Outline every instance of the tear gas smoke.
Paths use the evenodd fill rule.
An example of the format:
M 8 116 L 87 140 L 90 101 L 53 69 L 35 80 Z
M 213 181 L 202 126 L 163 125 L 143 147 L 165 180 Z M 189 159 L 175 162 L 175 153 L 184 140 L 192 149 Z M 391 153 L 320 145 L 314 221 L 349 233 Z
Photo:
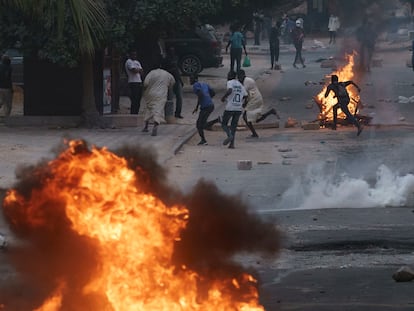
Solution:
M 376 175 L 376 181 L 370 182 L 362 176 L 359 178 L 351 177 L 345 173 L 338 177 L 327 174 L 324 166 L 310 167 L 305 175 L 293 181 L 292 185 L 282 196 L 281 202 L 280 206 L 286 209 L 305 209 L 328 208 L 359 208 L 382 207 L 397 207 L 404 206 L 408 204 L 414 191 L 414 174 L 408 174 L 400 176 L 385 165 L 380 165 L 377 170 Z

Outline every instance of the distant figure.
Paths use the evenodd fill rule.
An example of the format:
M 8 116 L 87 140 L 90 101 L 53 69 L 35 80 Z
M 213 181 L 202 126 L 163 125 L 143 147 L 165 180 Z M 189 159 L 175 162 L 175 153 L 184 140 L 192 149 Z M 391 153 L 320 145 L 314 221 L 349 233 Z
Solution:
M 182 90 L 184 84 L 182 80 L 180 71 L 178 65 L 178 58 L 175 52 L 175 47 L 170 47 L 167 51 L 165 59 L 166 61 L 166 70 L 171 74 L 172 74 L 175 79 L 175 83 L 173 89 L 176 101 L 175 106 L 175 117 L 181 119 L 184 117 L 181 115 L 182 107 L 182 103 L 183 99 Z
M 245 39 L 244 37 L 237 26 L 234 25 L 231 27 L 232 33 L 227 44 L 226 49 L 226 54 L 230 46 L 230 71 L 234 71 L 234 66 L 236 62 L 236 69 L 237 71 L 241 69 L 241 60 L 243 48 L 246 56 L 247 56 L 247 53 L 245 43 Z
M 291 33 L 294 28 L 295 28 L 295 23 L 286 13 L 283 18 L 282 24 L 281 27 L 281 33 L 285 44 L 291 44 L 292 42 L 292 37 Z
M 143 100 L 146 109 L 144 119 L 145 124 L 142 132 L 148 132 L 149 121 L 153 120 L 154 124 L 151 136 L 157 136 L 158 125 L 165 122 L 165 106 L 168 99 L 170 99 L 175 81 L 174 77 L 169 72 L 164 69 L 165 65 L 163 63 L 162 69 L 160 68 L 151 70 L 146 76 L 144 82 L 144 87 Z
M 414 72 L 414 39 L 412 42 L 412 58 L 411 56 L 412 69 Z
M 12 82 L 12 72 L 11 61 L 8 55 L 3 55 L 1 59 L 0 70 L 0 110 L 4 105 L 4 110 L 5 116 L 10 116 L 11 111 L 12 107 L 13 89 Z
M 214 110 L 214 104 L 212 99 L 215 95 L 214 90 L 206 83 L 198 81 L 198 76 L 193 74 L 190 78 L 190 83 L 193 87 L 193 91 L 197 96 L 197 104 L 192 113 L 196 113 L 199 107 L 200 109 L 199 115 L 196 123 L 196 127 L 198 132 L 201 139 L 198 145 L 206 145 L 208 144 L 204 134 L 204 130 L 212 127 L 216 123 L 221 121 L 219 117 L 211 121 L 207 121 L 209 116 Z
M 245 88 L 248 96 L 244 104 L 244 111 L 242 116 L 244 121 L 250 130 L 252 134 L 251 135 L 252 138 L 257 138 L 259 137 L 257 133 L 254 128 L 253 123 L 257 123 L 262 121 L 272 114 L 276 116 L 279 120 L 280 118 L 275 109 L 273 108 L 269 110 L 265 113 L 263 113 L 264 109 L 264 103 L 262 95 L 256 84 L 255 80 L 249 77 L 246 77 L 245 70 L 240 70 L 238 73 L 238 78 Z
M 129 55 L 129 57 L 125 64 L 125 68 L 128 78 L 128 83 L 130 91 L 130 99 L 131 103 L 130 114 L 137 114 L 139 113 L 141 97 L 142 97 L 142 79 L 143 69 L 140 62 L 137 59 L 137 53 L 133 50 Z
M 227 138 L 223 141 L 223 145 L 229 145 L 228 148 L 233 149 L 235 148 L 235 136 L 239 119 L 242 113 L 244 101 L 245 101 L 248 95 L 244 87 L 236 77 L 236 73 L 233 71 L 229 71 L 227 78 L 227 90 L 222 98 L 222 102 L 226 102 L 226 104 L 222 119 L 222 127 L 226 134 L 227 134 Z M 231 124 L 229 128 L 228 124 L 231 119 Z
M 263 26 L 263 21 L 264 15 L 259 12 L 255 12 L 254 14 L 253 12 L 254 28 L 254 45 L 260 45 L 260 39 Z
M 348 121 L 356 126 L 358 130 L 356 135 L 359 136 L 363 129 L 363 128 L 358 121 L 350 112 L 348 108 L 348 105 L 350 101 L 350 98 L 348 93 L 346 87 L 352 84 L 357 88 L 358 92 L 362 91 L 361 90 L 358 85 L 351 81 L 339 82 L 337 75 L 331 75 L 331 82 L 328 86 L 324 96 L 327 97 L 332 90 L 335 94 L 334 98 L 337 98 L 338 103 L 333 106 L 333 117 L 334 119 L 333 130 L 336 130 L 337 120 L 337 110 L 340 109 L 344 112 Z
M 360 64 L 359 66 L 362 71 L 370 72 L 370 68 L 371 62 L 375 47 L 376 42 L 377 34 L 372 23 L 368 20 L 364 20 L 363 24 L 357 29 L 356 37 L 360 45 L 359 53 L 360 57 Z
M 280 32 L 281 22 L 277 21 L 276 24 L 273 24 L 270 30 L 269 35 L 269 40 L 270 56 L 271 68 L 269 69 L 280 69 L 280 67 L 278 63 L 279 62 L 280 46 L 280 42 L 279 38 L 280 36 Z
M 306 67 L 302 56 L 302 51 L 304 39 L 304 31 L 300 20 L 297 20 L 296 23 L 295 27 L 291 32 L 293 44 L 294 44 L 296 52 L 295 57 L 293 64 L 293 68 L 298 68 L 296 65 L 299 61 L 304 69 Z
M 329 44 L 335 44 L 336 42 L 336 36 L 337 32 L 340 27 L 340 22 L 339 17 L 331 13 L 328 24 L 328 28 L 330 39 Z
M 262 39 L 263 40 L 267 39 L 269 38 L 270 30 L 272 26 L 272 18 L 269 14 L 265 13 L 263 19 Z

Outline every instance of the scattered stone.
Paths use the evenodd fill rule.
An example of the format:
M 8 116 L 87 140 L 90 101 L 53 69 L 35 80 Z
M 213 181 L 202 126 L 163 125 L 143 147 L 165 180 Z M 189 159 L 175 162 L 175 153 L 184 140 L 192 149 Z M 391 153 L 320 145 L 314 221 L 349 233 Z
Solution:
M 278 151 L 281 152 L 290 152 L 293 150 L 290 148 L 279 148 Z
M 296 154 L 282 154 L 282 157 L 286 159 L 292 158 L 296 158 L 300 157 Z
M 280 101 L 287 101 L 291 100 L 291 97 L 289 97 L 285 96 L 285 97 L 280 98 Z
M 313 108 L 313 104 L 311 103 L 308 104 L 304 107 L 307 109 L 312 109 Z
M 400 268 L 392 275 L 393 279 L 397 282 L 409 282 L 414 280 L 414 271 L 409 267 L 405 266 Z
M 302 123 L 302 128 L 305 130 L 319 130 L 320 128 L 320 124 L 317 122 L 304 122 L 306 123 Z
M 298 123 L 298 121 L 293 118 L 291 118 L 289 117 L 285 123 L 285 128 L 291 128 L 295 127 Z
M 405 117 L 401 117 L 400 116 L 399 121 L 405 121 L 406 120 Z
M 282 161 L 282 164 L 285 165 L 291 165 L 292 163 L 292 161 L 290 160 L 286 160 L 286 159 Z
M 331 68 L 333 69 L 337 67 L 335 60 L 331 59 L 327 59 L 327 60 L 322 61 L 320 67 L 323 68 Z
M 250 170 L 252 167 L 252 161 L 250 160 L 239 160 L 237 163 L 237 168 L 240 170 Z
M 399 96 L 398 97 L 398 103 L 402 104 L 413 103 L 414 103 L 414 96 L 409 97 Z
M 258 165 L 262 165 L 273 164 L 271 162 L 265 161 L 258 161 L 257 163 Z

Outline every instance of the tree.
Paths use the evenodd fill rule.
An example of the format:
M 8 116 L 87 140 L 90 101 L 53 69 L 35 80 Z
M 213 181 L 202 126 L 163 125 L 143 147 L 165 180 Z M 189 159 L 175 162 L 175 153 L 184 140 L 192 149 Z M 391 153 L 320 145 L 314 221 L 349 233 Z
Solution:
M 98 113 L 95 105 L 93 88 L 93 58 L 96 48 L 103 39 L 104 29 L 106 19 L 104 3 L 100 0 L 40 0 L 36 1 L 28 0 L 3 0 L 0 4 L 0 8 L 2 16 L 2 27 L 6 21 L 12 22 L 16 30 L 11 32 L 9 28 L 4 29 L 1 34 L 2 41 L 10 44 L 19 42 L 27 54 L 36 53 L 39 57 L 70 66 L 80 65 L 82 69 L 82 81 L 83 89 L 82 104 L 84 121 L 87 126 L 94 126 L 98 121 Z
M 231 21 L 242 16 L 251 16 L 253 11 L 259 7 L 290 2 L 286 0 L 273 1 L 266 0 L 116 0 L 0 0 L 0 46 L 12 46 L 18 42 L 25 55 L 32 55 L 55 64 L 72 67 L 80 66 L 82 73 L 83 90 L 82 103 L 82 115 L 87 126 L 94 126 L 99 124 L 100 118 L 94 101 L 93 60 L 94 53 L 104 48 L 109 47 L 121 54 L 135 44 L 140 44 L 140 48 L 148 46 L 148 42 L 136 40 L 145 35 L 145 39 L 157 40 L 161 36 L 166 35 L 172 30 L 178 31 L 192 27 L 196 24 L 211 21 L 214 16 L 220 16 L 219 21 Z M 299 1 L 289 1 L 295 4 Z

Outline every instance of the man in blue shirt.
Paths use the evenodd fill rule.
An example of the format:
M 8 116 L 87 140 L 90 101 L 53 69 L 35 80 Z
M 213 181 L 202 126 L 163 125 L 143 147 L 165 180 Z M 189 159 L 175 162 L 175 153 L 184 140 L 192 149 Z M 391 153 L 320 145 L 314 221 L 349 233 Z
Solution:
M 200 82 L 198 80 L 198 76 L 193 74 L 190 78 L 190 82 L 193 87 L 193 92 L 198 96 L 197 104 L 193 112 L 195 114 L 200 106 L 200 110 L 196 125 L 199 135 L 201 139 L 198 145 L 208 145 L 204 133 L 204 129 L 212 128 L 210 127 L 218 122 L 221 122 L 220 117 L 213 120 L 207 122 L 208 118 L 214 109 L 214 104 L 212 98 L 215 94 L 214 90 L 206 83 Z
M 229 39 L 228 43 L 226 47 L 226 54 L 230 46 L 230 71 L 238 72 L 241 68 L 241 59 L 243 48 L 246 56 L 247 56 L 247 53 L 245 44 L 245 40 L 243 34 L 240 32 L 238 27 L 233 25 L 231 28 L 232 32 L 232 34 Z M 236 62 L 236 70 L 234 70 L 234 65 Z

